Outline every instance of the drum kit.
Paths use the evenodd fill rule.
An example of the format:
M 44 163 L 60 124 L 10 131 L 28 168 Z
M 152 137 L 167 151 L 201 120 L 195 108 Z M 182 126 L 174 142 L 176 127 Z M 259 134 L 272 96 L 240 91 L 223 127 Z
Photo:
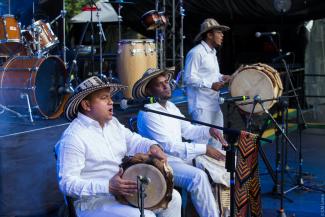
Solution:
M 52 30 L 50 23 L 43 20 L 32 20 L 32 24 L 23 29 L 15 17 L 10 14 L 0 16 L 0 53 L 1 57 L 0 78 L 0 108 L 13 113 L 21 117 L 22 115 L 17 111 L 12 110 L 11 107 L 19 109 L 27 109 L 31 123 L 33 120 L 33 109 L 37 111 L 40 116 L 51 119 L 59 117 L 63 111 L 64 103 L 67 99 L 68 95 L 64 90 L 67 74 L 65 64 L 58 56 L 51 56 L 49 52 L 59 44 L 58 38 Z

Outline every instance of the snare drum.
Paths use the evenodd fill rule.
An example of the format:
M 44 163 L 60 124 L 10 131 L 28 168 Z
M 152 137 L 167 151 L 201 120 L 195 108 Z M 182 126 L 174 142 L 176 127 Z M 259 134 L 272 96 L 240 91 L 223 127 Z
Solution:
M 2 68 L 0 68 L 0 104 L 9 107 L 20 108 L 24 108 L 24 111 L 27 111 L 28 106 L 26 98 L 28 97 L 32 109 L 36 109 L 43 117 L 52 119 L 59 117 L 63 111 L 64 103 L 68 97 L 65 93 L 59 93 L 59 89 L 64 87 L 67 74 L 63 61 L 57 57 L 53 56 L 45 58 L 38 58 L 30 56 L 16 56 L 3 64 Z
M 160 208 L 167 208 L 168 203 L 172 200 L 173 182 L 173 176 L 172 169 L 165 163 L 155 158 L 153 158 L 146 154 L 137 154 L 133 157 L 125 157 L 123 160 L 122 166 L 124 170 L 122 177 L 124 179 L 136 181 L 138 176 L 146 177 L 151 181 L 145 185 L 145 189 L 144 208 L 152 210 Z M 127 203 L 133 206 L 138 207 L 138 197 L 136 193 L 135 195 L 128 197 L 117 197 L 118 200 L 123 203 Z
M 7 56 L 11 56 L 21 51 L 23 46 L 22 45 L 21 38 L 20 27 L 17 21 L 13 15 L 4 15 L 0 17 L 0 55 Z
M 42 53 L 46 52 L 50 50 L 59 43 L 59 41 L 57 37 L 53 32 L 49 23 L 46 23 L 41 20 L 39 20 L 35 22 L 30 26 L 26 28 L 28 29 L 22 32 L 22 34 L 25 42 L 30 48 L 33 52 L 37 52 L 37 46 L 38 36 L 40 39 L 40 49 Z
M 141 20 L 142 24 L 146 27 L 147 30 L 153 30 L 162 27 L 166 27 L 167 25 L 167 20 L 164 14 L 160 13 L 155 10 L 151 10 L 142 15 Z
M 230 92 L 232 97 L 245 95 L 251 98 L 246 102 L 252 102 L 254 97 L 257 95 L 259 95 L 263 101 L 263 99 L 271 99 L 276 98 L 282 95 L 283 87 L 281 79 L 278 72 L 275 69 L 268 65 L 260 63 L 256 63 L 258 64 L 248 65 L 241 67 L 234 73 L 233 78 L 230 82 Z M 236 102 L 239 108 L 244 111 L 250 113 L 253 108 L 253 103 L 245 105 L 239 105 L 243 102 Z M 276 100 L 271 100 L 262 103 L 265 109 L 269 109 L 275 104 Z M 257 104 L 255 108 L 253 113 L 262 113 L 263 111 L 261 105 Z
M 129 87 L 123 91 L 125 98 L 132 98 L 132 89 L 135 82 L 141 78 L 145 71 L 149 68 L 157 68 L 157 54 L 155 45 L 154 40 L 149 39 L 143 40 L 129 39 L 131 40 L 123 40 L 119 41 L 118 47 L 117 66 L 117 72 L 119 76 L 121 83 Z

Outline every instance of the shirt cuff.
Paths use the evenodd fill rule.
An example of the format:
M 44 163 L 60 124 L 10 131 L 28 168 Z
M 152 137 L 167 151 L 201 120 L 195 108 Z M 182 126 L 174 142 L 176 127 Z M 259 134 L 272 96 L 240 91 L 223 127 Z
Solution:
M 204 131 L 203 132 L 203 136 L 206 140 L 207 139 L 211 138 L 210 131 L 210 127 L 205 127 Z
M 213 82 L 209 81 L 205 81 L 203 82 L 205 87 L 212 89 Z
M 96 181 L 96 186 L 95 184 L 96 188 L 96 194 L 103 195 L 105 195 L 110 194 L 109 189 L 109 181 Z
M 197 155 L 201 155 L 206 154 L 206 150 L 207 150 L 206 144 L 201 144 L 197 143 L 196 145 L 195 143 L 195 153 L 196 151 Z

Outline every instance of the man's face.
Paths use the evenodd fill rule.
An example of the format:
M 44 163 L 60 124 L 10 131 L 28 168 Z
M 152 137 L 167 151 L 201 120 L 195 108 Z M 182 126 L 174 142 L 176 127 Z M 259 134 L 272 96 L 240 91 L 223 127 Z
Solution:
M 221 46 L 223 42 L 223 36 L 224 36 L 222 31 L 218 30 L 214 30 L 208 33 L 208 38 L 211 42 L 212 45 L 216 48 Z
M 113 101 L 112 101 L 110 92 L 109 88 L 105 88 L 94 92 L 87 97 L 87 99 L 82 100 L 82 105 L 86 115 L 102 124 L 103 124 L 107 121 L 111 120 L 113 115 Z
M 168 79 L 167 75 L 159 75 L 151 80 L 148 85 L 148 93 L 152 96 L 157 97 L 163 100 L 168 100 L 171 96 L 171 88 Z

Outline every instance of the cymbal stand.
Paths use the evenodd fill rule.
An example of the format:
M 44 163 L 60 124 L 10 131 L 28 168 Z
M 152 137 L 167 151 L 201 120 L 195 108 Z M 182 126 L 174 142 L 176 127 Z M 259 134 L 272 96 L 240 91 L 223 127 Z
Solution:
M 123 17 L 121 15 L 121 11 L 123 7 L 119 2 L 118 5 L 118 41 L 122 40 L 121 39 L 122 30 L 121 27 L 121 22 L 123 21 Z
M 99 29 L 99 47 L 100 59 L 99 57 L 100 64 L 100 68 L 99 75 L 102 80 L 104 77 L 102 70 L 103 66 L 103 60 L 102 43 L 103 39 L 106 43 L 106 39 L 105 34 L 103 30 L 101 20 L 99 14 L 99 10 L 97 10 L 97 14 L 96 15 L 98 20 L 98 24 L 97 25 Z
M 91 11 L 90 19 L 91 31 L 91 67 L 92 65 L 91 76 L 95 75 L 94 74 L 95 69 L 94 62 L 94 34 L 93 17 L 93 7 L 94 5 L 97 11 L 99 10 L 99 9 L 93 0 L 90 0 L 89 3 L 91 8 L 90 12 Z
M 16 115 L 21 118 L 22 117 L 24 116 L 18 112 L 14 111 L 15 110 L 10 109 L 7 107 L 1 104 L 0 105 L 0 109 L 2 109 L 2 111 L 0 111 L 0 115 L 1 114 L 5 111 L 11 112 L 12 113 Z

